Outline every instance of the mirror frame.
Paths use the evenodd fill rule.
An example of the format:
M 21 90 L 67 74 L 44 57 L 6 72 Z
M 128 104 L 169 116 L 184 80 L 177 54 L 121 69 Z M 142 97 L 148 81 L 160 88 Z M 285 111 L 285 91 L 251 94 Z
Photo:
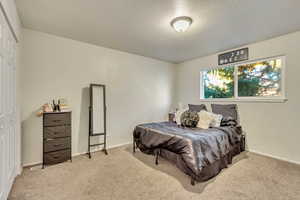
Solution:
M 99 134 L 103 134 L 106 135 L 106 112 L 107 108 L 106 103 L 106 89 L 105 85 L 99 84 L 90 84 L 90 105 L 89 110 L 90 108 L 89 117 L 89 135 L 91 136 Z M 104 119 L 104 132 L 102 133 L 98 133 L 94 134 L 93 129 L 93 87 L 102 87 L 103 89 L 103 101 Z

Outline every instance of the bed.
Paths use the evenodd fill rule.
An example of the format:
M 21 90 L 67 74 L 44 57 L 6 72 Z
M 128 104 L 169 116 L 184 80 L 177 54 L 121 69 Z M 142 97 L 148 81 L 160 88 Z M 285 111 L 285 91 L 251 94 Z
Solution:
M 182 171 L 191 177 L 191 184 L 193 185 L 197 182 L 203 182 L 215 176 L 223 169 L 232 163 L 233 157 L 244 150 L 244 144 L 241 126 L 226 126 L 222 127 L 205 129 L 181 127 L 172 122 L 160 122 L 158 123 L 147 123 L 136 126 L 133 133 L 133 149 L 134 153 L 137 148 L 147 154 L 151 154 L 156 156 L 156 163 L 157 165 L 159 156 L 165 158 L 173 163 Z

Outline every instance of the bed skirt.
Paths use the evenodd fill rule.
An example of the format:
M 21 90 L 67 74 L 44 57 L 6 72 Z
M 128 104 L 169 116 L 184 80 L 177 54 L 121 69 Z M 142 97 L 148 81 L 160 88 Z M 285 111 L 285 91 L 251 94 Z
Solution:
M 181 161 L 181 157 L 180 154 L 177 154 L 172 152 L 165 149 L 160 149 L 159 152 L 159 156 L 173 163 L 182 171 L 186 174 L 190 176 L 194 180 L 198 182 L 203 182 L 208 180 L 214 177 L 218 174 L 219 174 L 221 170 L 228 167 L 228 165 L 232 164 L 233 157 L 241 153 L 242 152 L 241 145 L 242 144 L 237 144 L 232 148 L 233 149 L 220 159 L 209 165 L 202 168 L 201 172 L 199 175 L 195 175 L 190 169 L 185 166 L 183 161 Z
M 156 164 L 158 164 L 158 160 L 159 156 L 167 160 L 176 165 L 176 167 L 180 169 L 181 171 L 190 176 L 192 181 L 192 185 L 194 185 L 194 181 L 201 182 L 207 181 L 208 180 L 214 177 L 220 173 L 222 169 L 229 167 L 227 166 L 231 164 L 232 164 L 233 157 L 239 154 L 243 151 L 245 150 L 244 141 L 244 136 L 241 141 L 238 143 L 232 146 L 232 149 L 225 155 L 221 158 L 222 159 L 217 160 L 211 164 L 202 168 L 201 173 L 197 175 L 192 172 L 185 164 L 180 154 L 177 154 L 168 150 L 163 148 L 155 149 L 149 149 L 144 147 L 138 140 L 134 140 L 134 145 L 133 150 L 135 151 L 136 147 L 140 149 L 143 153 L 155 155 L 156 157 Z

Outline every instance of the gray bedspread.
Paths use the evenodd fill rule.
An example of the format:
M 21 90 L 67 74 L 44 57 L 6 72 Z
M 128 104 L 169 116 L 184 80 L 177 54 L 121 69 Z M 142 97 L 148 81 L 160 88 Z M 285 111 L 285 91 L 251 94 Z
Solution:
M 232 154 L 233 149 L 239 144 L 241 136 L 241 127 L 223 127 L 206 129 L 194 128 L 188 128 L 178 127 L 175 123 L 167 122 L 161 122 L 159 123 L 149 123 L 136 126 L 134 133 L 134 137 L 137 145 L 144 153 L 153 153 L 155 150 L 160 149 L 176 154 L 175 162 L 178 167 L 195 179 L 201 181 L 210 178 L 218 173 L 222 168 L 227 167 L 227 162 L 231 163 L 232 156 L 227 157 Z M 209 172 L 211 166 L 214 172 Z M 224 160 L 229 159 L 229 162 Z M 203 174 L 204 172 L 209 174 Z

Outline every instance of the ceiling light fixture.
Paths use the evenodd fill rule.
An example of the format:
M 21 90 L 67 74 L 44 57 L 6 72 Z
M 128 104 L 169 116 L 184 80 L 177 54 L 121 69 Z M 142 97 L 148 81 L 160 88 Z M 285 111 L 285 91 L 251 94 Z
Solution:
M 170 23 L 173 28 L 178 32 L 185 32 L 191 25 L 193 21 L 192 18 L 185 16 L 179 16 L 181 17 L 177 17 L 173 19 Z

